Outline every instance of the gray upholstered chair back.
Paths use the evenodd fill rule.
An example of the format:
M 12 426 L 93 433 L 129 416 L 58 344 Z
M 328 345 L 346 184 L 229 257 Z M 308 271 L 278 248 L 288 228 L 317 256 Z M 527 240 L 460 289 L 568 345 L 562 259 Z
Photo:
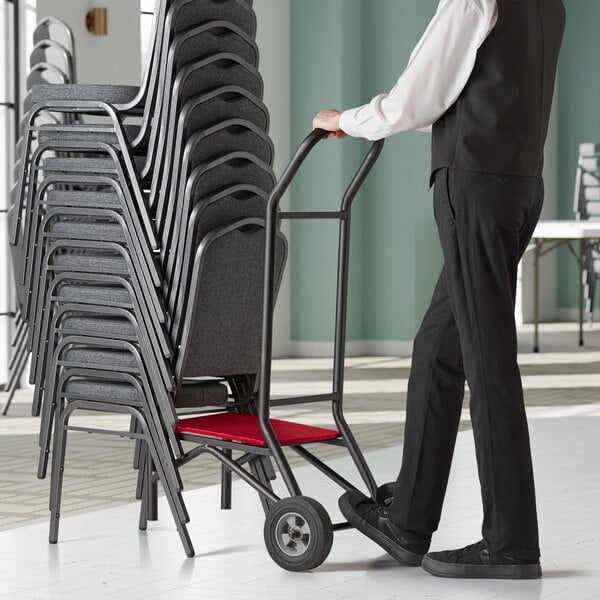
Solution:
M 181 320 L 187 309 L 188 302 L 191 296 L 189 292 L 192 278 L 193 265 L 196 252 L 202 241 L 211 232 L 243 218 L 257 218 L 264 219 L 268 197 L 267 193 L 251 186 L 237 185 L 197 201 L 188 220 L 185 242 L 180 244 L 184 250 L 177 253 L 175 263 L 170 275 L 168 299 L 168 308 L 173 316 L 172 333 L 174 340 L 179 340 L 181 331 L 183 327 Z
M 236 85 L 244 88 L 257 97 L 262 97 L 263 91 L 263 81 L 256 68 L 234 54 L 225 51 L 186 66 L 180 72 L 174 84 L 174 92 L 177 98 L 179 107 L 183 105 L 192 98 L 219 88 L 230 85 Z
M 184 106 L 181 114 L 190 129 L 195 130 L 206 128 L 223 120 L 234 118 L 239 118 L 253 123 L 264 131 L 268 131 L 269 125 L 269 118 L 267 109 L 262 101 L 245 89 L 238 86 L 226 86 L 190 100 Z
M 205 376 L 230 376 L 256 373 L 259 368 L 263 293 L 264 255 L 265 234 L 262 220 L 245 219 L 211 232 L 203 240 L 197 250 L 190 290 L 190 301 L 186 312 L 181 346 L 176 366 L 176 377 L 179 383 L 186 378 Z M 277 242 L 276 281 L 279 287 L 287 254 L 287 242 L 280 232 Z
M 178 34 L 175 38 L 170 48 L 171 62 L 174 69 L 220 52 L 230 52 L 239 56 L 255 67 L 258 63 L 258 49 L 255 41 L 251 36 L 235 25 L 226 21 L 211 21 L 194 27 Z
M 198 131 L 191 136 L 185 148 L 184 158 L 185 172 L 190 173 L 198 166 L 214 158 L 234 152 L 242 152 L 251 153 L 269 166 L 272 165 L 274 151 L 273 144 L 267 134 L 251 123 L 238 119 L 231 119 L 220 123 L 213 127 Z
M 49 16 L 41 19 L 36 26 L 33 33 L 33 41 L 34 45 L 43 40 L 51 40 L 59 43 L 69 52 L 74 55 L 75 49 L 74 38 L 70 27 L 63 21 L 55 17 Z
M 30 68 L 34 68 L 39 63 L 45 63 L 50 64 L 56 67 L 65 74 L 68 83 L 75 83 L 75 78 L 73 57 L 67 49 L 58 42 L 51 40 L 42 40 L 34 46 L 29 59 Z
M 204 0 L 200 2 L 196 0 L 174 0 L 167 19 L 167 27 L 171 27 L 174 32 L 178 33 L 200 23 L 221 20 L 235 24 L 252 37 L 255 37 L 257 24 L 255 14 L 249 4 L 243 0 Z
M 200 198 L 231 185 L 242 183 L 255 186 L 270 193 L 275 183 L 275 176 L 269 165 L 247 152 L 232 152 L 211 160 L 207 163 L 203 163 L 194 169 L 188 181 L 188 192 L 192 198 Z

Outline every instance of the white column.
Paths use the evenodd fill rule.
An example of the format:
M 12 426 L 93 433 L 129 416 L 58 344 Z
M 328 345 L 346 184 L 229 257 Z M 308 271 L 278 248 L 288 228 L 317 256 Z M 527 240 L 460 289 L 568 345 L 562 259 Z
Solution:
M 68 24 L 74 34 L 78 83 L 106 83 L 139 85 L 141 69 L 140 64 L 140 1 L 123 0 L 37 0 L 37 18 L 51 15 L 58 18 Z M 108 11 L 108 34 L 104 36 L 93 35 L 86 28 L 85 18 L 88 11 L 97 7 L 105 7 Z
M 8 377 L 8 363 L 10 352 L 9 342 L 11 335 L 11 317 L 4 315 L 12 310 L 11 293 L 11 281 L 10 264 L 7 239 L 7 217 L 4 212 L 0 212 L 0 316 L 0 334 L 0 385 L 4 384 Z M 13 83 L 14 78 L 13 71 L 14 67 L 13 44 L 13 4 L 0 0 L 0 103 L 14 102 Z M 9 191 L 12 177 L 13 151 L 13 132 L 14 114 L 12 109 L 6 106 L 0 106 L 0 138 L 2 145 L 0 149 L 0 211 L 6 210 L 9 206 Z
M 275 173 L 279 176 L 290 158 L 290 5 L 290 0 L 254 0 L 253 6 L 257 16 L 257 42 L 260 53 L 260 63 L 259 68 L 264 81 L 264 101 L 270 112 L 270 135 L 275 145 Z M 291 295 L 289 269 L 289 265 L 280 289 L 275 313 L 273 351 L 275 356 L 288 356 L 291 333 Z M 289 208 L 289 197 L 284 197 L 281 206 Z M 289 242 L 289 230 L 286 226 L 286 233 Z

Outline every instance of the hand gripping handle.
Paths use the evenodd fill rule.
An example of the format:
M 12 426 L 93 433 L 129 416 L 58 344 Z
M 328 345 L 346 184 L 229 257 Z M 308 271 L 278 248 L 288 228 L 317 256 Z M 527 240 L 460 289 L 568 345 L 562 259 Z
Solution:
M 316 144 L 326 136 L 329 132 L 322 129 L 314 129 L 301 143 L 274 188 L 269 199 L 267 211 L 268 215 L 275 217 L 281 199 L 302 164 Z M 359 190 L 379 156 L 383 148 L 384 140 L 378 140 L 372 144 L 363 161 L 345 192 L 342 203 L 342 210 L 346 210 L 349 206 Z

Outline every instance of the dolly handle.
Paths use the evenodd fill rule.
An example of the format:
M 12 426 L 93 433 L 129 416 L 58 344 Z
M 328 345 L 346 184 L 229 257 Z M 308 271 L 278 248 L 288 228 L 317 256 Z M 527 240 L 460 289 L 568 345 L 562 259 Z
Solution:
M 302 163 L 317 143 L 328 134 L 325 130 L 315 129 L 302 142 L 275 186 L 269 198 L 266 219 L 265 246 L 265 258 L 261 347 L 258 396 L 258 416 L 261 429 L 268 446 L 279 468 L 282 477 L 291 495 L 300 495 L 301 491 L 272 427 L 269 417 L 270 411 L 270 394 L 275 277 L 275 249 L 277 237 L 278 207 L 280 200 Z M 347 189 L 342 200 L 343 209 L 348 209 L 352 201 L 379 155 L 383 146 L 383 141 L 378 141 L 373 143 L 369 151 Z M 370 475 L 369 488 L 376 488 L 373 478 Z M 341 221 L 345 227 L 349 222 L 349 216 Z M 343 420 L 339 418 L 341 425 L 347 429 Z M 362 471 L 369 472 L 365 464 Z M 344 356 L 339 351 L 337 356 Z
M 348 210 L 357 193 L 367 177 L 382 151 L 384 144 L 384 140 L 382 139 L 372 143 L 369 150 L 360 166 L 345 192 L 342 202 L 342 210 L 344 211 Z
M 267 210 L 268 214 L 275 214 L 282 197 L 304 161 L 308 155 L 318 142 L 324 138 L 329 132 L 322 129 L 315 129 L 303 140 L 273 189 L 269 199 Z M 346 209 L 350 205 L 380 154 L 383 148 L 384 140 L 378 140 L 372 144 L 366 156 L 347 189 L 343 197 L 342 209 Z

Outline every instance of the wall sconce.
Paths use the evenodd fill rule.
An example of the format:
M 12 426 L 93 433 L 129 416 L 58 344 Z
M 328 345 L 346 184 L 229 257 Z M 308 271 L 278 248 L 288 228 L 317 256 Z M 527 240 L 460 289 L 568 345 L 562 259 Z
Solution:
M 89 32 L 95 35 L 107 35 L 107 8 L 94 8 L 88 12 L 86 16 L 86 26 Z

